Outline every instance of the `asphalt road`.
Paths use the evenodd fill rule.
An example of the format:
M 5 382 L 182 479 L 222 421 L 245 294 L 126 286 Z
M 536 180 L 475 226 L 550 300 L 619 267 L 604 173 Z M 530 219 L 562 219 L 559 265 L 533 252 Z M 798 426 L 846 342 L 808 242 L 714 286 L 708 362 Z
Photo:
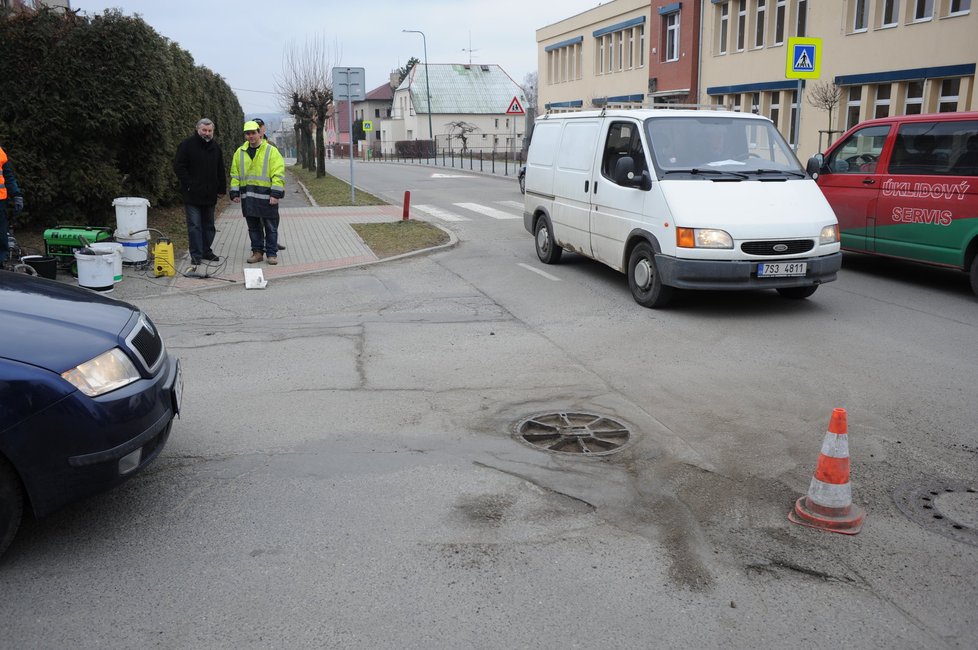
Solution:
M 355 181 L 363 190 L 397 201 L 410 189 L 414 214 L 453 230 L 460 240 L 454 249 L 386 264 L 281 280 L 258 293 L 235 287 L 141 300 L 186 370 L 185 411 L 158 463 L 120 488 L 25 526 L 0 565 L 0 646 L 457 648 L 562 647 L 820 647 L 969 648 L 978 646 L 978 493 L 978 446 L 975 380 L 978 307 L 963 275 L 848 256 L 841 277 L 804 302 L 781 299 L 775 292 L 682 294 L 668 310 L 648 311 L 633 303 L 623 276 L 571 254 L 557 266 L 541 266 L 521 222 L 516 181 L 421 167 L 358 164 Z M 862 533 L 846 536 L 795 526 L 785 515 L 808 487 L 833 407 L 848 409 L 854 501 L 869 513 Z M 618 453 L 593 457 L 542 452 L 513 437 L 514 428 L 531 416 L 565 411 L 606 415 L 627 427 L 630 439 Z M 932 489 L 931 503 L 946 519 L 911 519 L 893 497 Z

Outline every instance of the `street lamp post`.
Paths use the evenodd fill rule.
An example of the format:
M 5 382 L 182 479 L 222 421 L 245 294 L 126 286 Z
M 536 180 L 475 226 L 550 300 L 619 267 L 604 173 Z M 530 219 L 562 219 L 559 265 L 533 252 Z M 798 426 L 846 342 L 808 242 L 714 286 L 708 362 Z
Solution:
M 434 142 L 433 134 L 431 108 L 431 101 L 428 63 L 427 59 L 426 40 L 425 35 L 422 31 L 403 29 L 402 32 L 411 33 L 417 33 L 421 35 L 423 40 L 424 59 L 427 102 L 429 130 L 429 140 Z

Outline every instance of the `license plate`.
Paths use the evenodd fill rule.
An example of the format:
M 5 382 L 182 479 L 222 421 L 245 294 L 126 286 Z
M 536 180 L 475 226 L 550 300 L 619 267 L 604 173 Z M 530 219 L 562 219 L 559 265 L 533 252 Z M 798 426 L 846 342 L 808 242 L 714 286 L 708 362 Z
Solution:
M 173 387 L 172 396 L 174 413 L 179 415 L 180 411 L 184 386 L 182 372 L 179 360 L 177 360 L 176 367 L 176 374 Z
M 758 264 L 758 269 L 757 273 L 758 277 L 779 277 L 802 276 L 806 275 L 807 269 L 807 262 L 781 262 L 779 263 L 764 263 Z

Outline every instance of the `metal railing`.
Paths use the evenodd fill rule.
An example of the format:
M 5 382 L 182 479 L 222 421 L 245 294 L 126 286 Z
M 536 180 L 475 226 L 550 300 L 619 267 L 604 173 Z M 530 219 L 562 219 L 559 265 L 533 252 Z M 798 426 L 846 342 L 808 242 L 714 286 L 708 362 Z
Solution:
M 525 162 L 525 155 L 521 152 L 499 151 L 469 150 L 465 152 L 443 148 L 433 156 L 409 156 L 387 153 L 368 151 L 366 162 L 402 163 L 407 164 L 424 165 L 505 176 L 516 176 L 520 168 Z

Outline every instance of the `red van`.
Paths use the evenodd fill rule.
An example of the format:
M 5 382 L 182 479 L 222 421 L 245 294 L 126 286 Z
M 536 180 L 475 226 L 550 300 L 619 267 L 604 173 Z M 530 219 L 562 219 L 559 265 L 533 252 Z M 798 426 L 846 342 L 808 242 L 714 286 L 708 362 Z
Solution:
M 970 273 L 971 288 L 978 295 L 978 111 L 922 115 L 908 115 L 870 120 L 856 125 L 823 154 L 818 154 L 810 159 L 807 167 L 836 213 L 841 231 L 841 245 L 844 250 L 888 256 L 960 269 Z

